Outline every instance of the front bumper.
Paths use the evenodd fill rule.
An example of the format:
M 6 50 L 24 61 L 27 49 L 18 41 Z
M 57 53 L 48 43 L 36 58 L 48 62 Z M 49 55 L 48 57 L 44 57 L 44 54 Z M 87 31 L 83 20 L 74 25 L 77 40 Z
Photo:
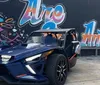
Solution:
M 23 81 L 17 80 L 13 78 L 8 75 L 2 75 L 1 77 L 0 75 L 0 79 L 4 81 L 9 84 L 17 85 L 21 85 L 19 84 L 24 85 L 48 85 L 50 83 L 48 81 L 36 82 Z
M 15 84 L 13 85 L 18 84 L 25 84 L 29 85 L 27 84 L 38 85 L 44 85 L 48 83 L 48 79 L 43 75 L 42 74 L 38 74 L 34 75 L 29 72 L 28 69 L 25 68 L 25 66 L 22 66 L 24 65 L 20 62 L 16 62 L 14 63 L 2 64 L 1 62 L 0 67 L 0 79 L 3 80 L 9 84 Z

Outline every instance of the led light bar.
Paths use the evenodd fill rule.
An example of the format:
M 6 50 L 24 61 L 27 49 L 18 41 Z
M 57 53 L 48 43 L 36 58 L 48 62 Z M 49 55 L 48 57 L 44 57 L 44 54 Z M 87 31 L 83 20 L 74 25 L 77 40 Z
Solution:
M 36 72 L 28 65 L 26 65 L 26 67 L 32 74 L 36 74 Z
M 31 61 L 37 58 L 41 57 L 41 54 L 39 54 L 34 56 L 24 59 L 28 62 Z

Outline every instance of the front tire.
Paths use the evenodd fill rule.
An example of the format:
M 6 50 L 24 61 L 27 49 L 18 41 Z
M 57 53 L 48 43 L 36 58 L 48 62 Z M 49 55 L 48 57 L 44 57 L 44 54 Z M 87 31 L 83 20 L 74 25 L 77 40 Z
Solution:
M 65 82 L 67 77 L 68 68 L 68 64 L 67 59 L 64 55 L 60 54 L 54 54 L 50 56 L 49 57 L 47 61 L 46 70 L 46 74 L 50 82 L 50 85 L 64 85 Z

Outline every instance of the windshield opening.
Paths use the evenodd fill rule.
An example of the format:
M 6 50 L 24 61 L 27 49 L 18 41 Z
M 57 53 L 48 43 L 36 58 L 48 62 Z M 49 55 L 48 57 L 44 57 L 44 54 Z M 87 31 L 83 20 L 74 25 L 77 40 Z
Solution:
M 64 34 L 58 33 L 34 33 L 28 38 L 27 43 L 28 44 L 33 44 L 38 45 L 42 44 L 51 45 L 57 45 L 62 46 L 64 42 Z
M 42 38 L 42 34 L 38 33 L 34 34 L 32 34 L 28 39 L 26 43 L 28 44 L 33 43 L 37 43 L 42 44 L 43 42 Z

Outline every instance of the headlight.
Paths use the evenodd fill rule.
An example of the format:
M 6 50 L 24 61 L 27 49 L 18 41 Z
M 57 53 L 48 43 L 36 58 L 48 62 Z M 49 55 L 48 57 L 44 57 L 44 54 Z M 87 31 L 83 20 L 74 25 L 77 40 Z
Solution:
M 1 58 L 3 62 L 6 62 L 10 60 L 11 58 L 11 56 L 7 55 L 1 55 Z
M 24 59 L 28 62 L 34 60 L 40 57 L 41 57 L 42 54 L 39 54 L 34 56 Z

